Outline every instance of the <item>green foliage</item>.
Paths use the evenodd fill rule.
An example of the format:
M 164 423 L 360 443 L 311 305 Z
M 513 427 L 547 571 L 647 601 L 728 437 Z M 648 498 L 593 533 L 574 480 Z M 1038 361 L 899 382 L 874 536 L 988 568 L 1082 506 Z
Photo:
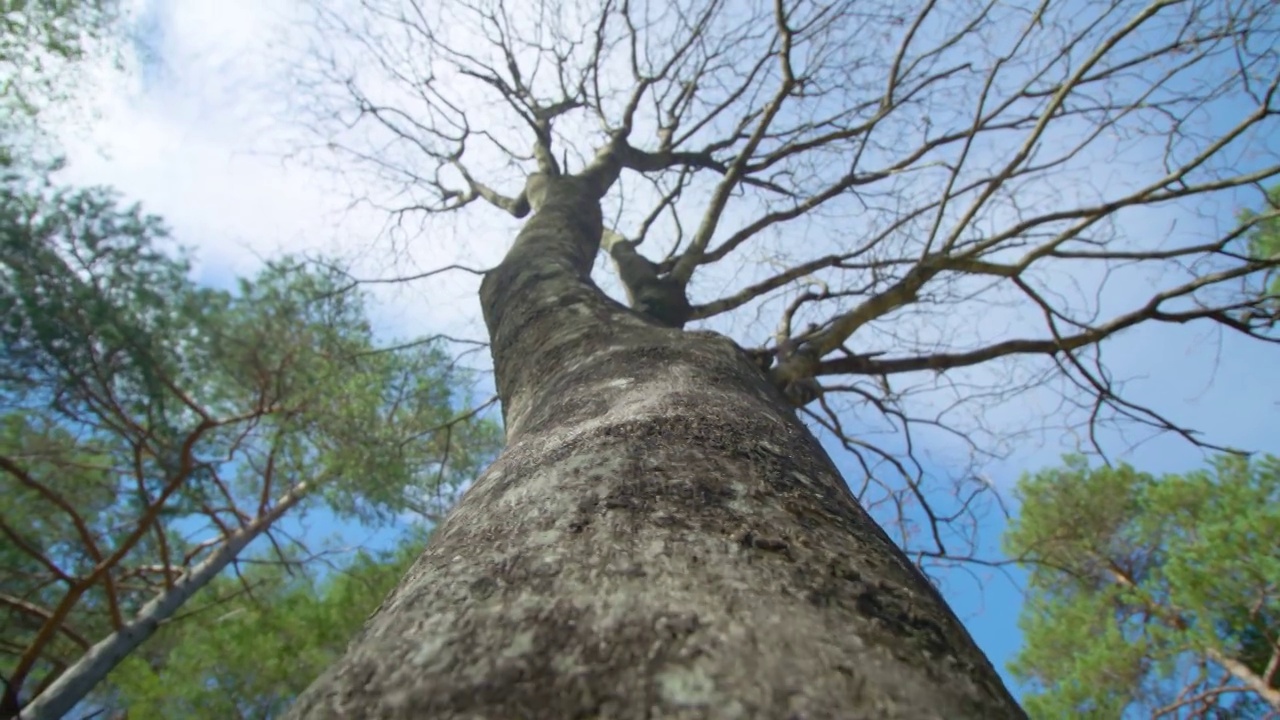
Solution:
M 166 648 L 165 652 L 130 658 L 109 680 L 118 705 L 127 708 L 131 720 L 181 718 L 219 720 L 232 717 L 277 718 L 310 682 L 339 656 L 373 610 L 395 586 L 420 552 L 426 538 L 417 535 L 404 541 L 397 550 L 376 555 L 362 552 L 351 562 L 319 579 L 302 572 L 290 576 L 279 564 L 246 573 L 244 580 L 221 578 L 190 603 L 197 621 L 177 623 L 164 629 L 152 645 Z
M 1249 253 L 1258 258 L 1270 258 L 1280 254 L 1280 184 L 1267 191 L 1266 206 L 1261 212 L 1246 210 L 1240 213 L 1240 222 L 1251 222 L 1255 223 L 1248 233 Z M 1275 321 L 1280 321 L 1280 268 L 1268 268 L 1264 281 L 1265 292 L 1270 296 L 1269 302 L 1264 303 L 1263 310 Z
M 376 345 L 363 296 L 345 288 L 346 277 L 328 268 L 283 258 L 227 291 L 193 283 L 185 254 L 171 244 L 161 223 L 100 189 L 66 190 L 12 176 L 0 181 L 0 535 L 0 624 L 7 630 L 0 651 L 0 675 L 8 684 L 3 711 L 29 700 L 41 686 L 168 587 L 174 577 L 202 561 L 240 529 L 281 509 L 296 513 L 322 509 L 338 517 L 382 526 L 409 513 L 431 520 L 443 513 L 501 442 L 494 422 L 464 422 L 468 377 L 452 370 L 445 352 L 430 343 L 387 352 Z M 305 552 L 265 531 L 279 551 L 260 546 L 256 559 L 282 561 Z
M 48 141 L 47 116 L 51 110 L 66 115 L 75 107 L 83 66 L 96 58 L 105 60 L 118 58 L 118 43 L 123 37 L 123 18 L 118 0 L 0 0 L 0 79 L 0 168 L 29 162 Z
M 1168 717 L 1178 717 L 1192 707 L 1177 705 L 1183 699 L 1206 692 L 1217 717 L 1246 717 L 1263 702 L 1246 684 L 1263 676 L 1280 632 L 1280 556 L 1273 551 L 1280 532 L 1280 459 L 1222 456 L 1207 470 L 1156 478 L 1127 466 L 1091 468 L 1082 457 L 1067 457 L 1064 467 L 1024 476 L 1017 487 L 1022 510 L 1004 538 L 1007 552 L 1030 567 L 1029 593 L 1021 621 L 1026 646 L 1009 666 L 1013 674 L 1033 689 L 1022 699 L 1031 717 L 1117 718 L 1131 712 L 1177 707 Z
M 171 619 L 93 698 L 99 708 L 118 708 L 123 698 L 157 717 L 236 716 L 235 707 L 268 709 L 294 693 L 332 656 L 403 568 L 406 556 L 363 558 L 319 587 L 312 579 L 316 552 L 273 526 L 281 513 L 325 512 L 327 517 L 380 526 L 414 515 L 431 523 L 501 443 L 496 424 L 469 418 L 466 375 L 454 371 L 442 349 L 429 343 L 382 351 L 375 342 L 364 297 L 330 266 L 282 258 L 228 290 L 197 285 L 187 253 L 172 243 L 160 219 L 124 205 L 109 188 L 56 188 L 47 175 L 59 166 L 49 115 L 83 116 L 81 78 L 117 55 L 126 26 L 117 0 L 0 0 L 0 272 L 0 624 L 5 630 L 0 649 L 0 716 L 8 717 L 101 641 L 247 527 L 257 539 L 239 558 L 257 563 L 242 576 L 254 594 L 239 596 L 242 581 L 223 575 L 192 598 L 180 613 L 201 618 L 234 606 L 238 614 L 213 625 Z M 182 682 L 187 694 L 166 694 L 168 684 Z

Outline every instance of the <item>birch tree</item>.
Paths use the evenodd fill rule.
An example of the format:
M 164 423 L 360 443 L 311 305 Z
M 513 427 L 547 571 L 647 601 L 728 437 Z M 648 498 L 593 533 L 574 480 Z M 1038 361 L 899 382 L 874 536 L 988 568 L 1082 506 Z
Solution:
M 387 212 L 397 242 L 466 221 L 514 231 L 510 250 L 483 278 L 479 294 L 506 425 L 506 448 L 443 524 L 424 554 L 341 660 L 296 706 L 293 717 L 907 717 L 1018 717 L 1021 711 L 918 566 L 971 558 L 982 499 L 981 462 L 1013 452 L 1033 433 L 1074 431 L 1100 453 L 1110 430 L 1176 435 L 1209 448 L 1226 442 L 1131 396 L 1106 355 L 1120 336 L 1164 324 L 1276 343 L 1266 279 L 1279 260 L 1247 241 L 1275 209 L 1235 221 L 1280 171 L 1276 143 L 1279 8 L 1271 1 L 889 2 L 750 0 L 555 2 L 356 0 L 315 4 L 309 57 L 293 86 L 313 142 L 300 155 L 345 172 L 366 205 Z M 930 470 L 929 447 L 951 447 L 944 471 Z M 851 467 L 843 478 L 820 439 Z

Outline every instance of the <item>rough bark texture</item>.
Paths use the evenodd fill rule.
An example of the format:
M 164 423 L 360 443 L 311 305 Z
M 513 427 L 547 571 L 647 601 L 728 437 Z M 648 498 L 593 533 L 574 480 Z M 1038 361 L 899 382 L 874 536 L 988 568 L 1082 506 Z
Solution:
M 1023 718 L 992 667 L 935 590 L 858 505 L 830 459 L 753 362 L 732 341 L 713 333 L 680 331 L 648 320 L 604 296 L 587 277 L 600 240 L 599 183 L 589 178 L 533 178 L 528 195 L 536 211 L 502 265 L 486 278 L 481 293 L 508 430 L 508 447 L 440 527 L 422 556 L 341 659 L 301 697 L 290 718 L 431 718 L 439 720 L 704 719 Z

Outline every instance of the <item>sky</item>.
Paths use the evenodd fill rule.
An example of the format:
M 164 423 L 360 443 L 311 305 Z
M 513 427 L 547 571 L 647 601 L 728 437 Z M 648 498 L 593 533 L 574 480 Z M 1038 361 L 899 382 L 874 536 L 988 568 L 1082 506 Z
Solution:
M 366 277 L 408 274 L 453 262 L 481 268 L 495 264 L 510 241 L 515 222 L 492 214 L 481 225 L 464 218 L 457 227 L 436 226 L 424 237 L 407 236 L 390 247 L 374 240 L 387 235 L 386 217 L 371 208 L 349 205 L 356 188 L 331 174 L 279 154 L 280 118 L 291 111 L 282 95 L 277 39 L 289 30 L 293 6 L 284 0 L 148 0 L 140 5 L 144 41 L 153 53 L 137 72 L 122 78 L 106 71 L 96 76 L 95 105 L 100 112 L 69 135 L 67 182 L 111 185 L 167 221 L 178 240 L 197 249 L 197 271 L 204 282 L 221 286 L 282 252 L 357 254 Z M 1235 338 L 1178 326 L 1164 326 L 1123 335 L 1107 347 L 1110 366 L 1139 401 L 1154 401 L 1173 417 L 1205 430 L 1213 441 L 1253 450 L 1280 452 L 1274 421 L 1280 396 L 1269 349 Z M 404 285 L 373 285 L 378 325 L 388 337 L 438 332 L 483 340 L 473 275 L 454 273 Z M 952 605 L 1000 669 L 1019 643 L 1016 621 L 1019 589 L 1000 573 L 977 571 L 976 575 L 947 576 L 944 588 Z M 1003 460 L 983 468 L 992 485 L 1007 492 L 1022 472 L 1050 465 L 1080 442 L 1078 436 L 1033 437 Z M 1166 437 L 1144 442 L 1115 457 L 1155 473 L 1184 471 L 1200 465 L 1205 455 L 1181 440 Z M 995 516 L 983 527 L 986 548 L 994 548 L 1003 523 Z M 1006 411 L 1033 415 L 1051 410 L 1029 403 Z M 852 471 L 848 460 L 832 452 L 847 473 Z M 1117 448 L 1131 443 L 1115 438 Z

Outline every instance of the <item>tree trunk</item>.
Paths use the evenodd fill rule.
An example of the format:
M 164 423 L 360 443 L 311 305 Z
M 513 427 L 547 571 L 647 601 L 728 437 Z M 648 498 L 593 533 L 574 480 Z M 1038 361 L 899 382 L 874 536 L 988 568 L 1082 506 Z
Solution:
M 119 665 L 125 658 L 159 630 L 161 624 L 173 618 L 186 602 L 235 560 L 243 549 L 266 532 L 284 514 L 302 500 L 311 488 L 304 482 L 284 495 L 267 513 L 234 532 L 206 558 L 182 574 L 172 586 L 146 603 L 132 619 L 90 648 L 16 714 L 19 720 L 56 720 L 65 716 Z
M 527 194 L 535 212 L 501 265 L 487 276 L 480 290 L 507 428 L 507 446 L 435 533 L 425 552 L 342 657 L 299 698 L 290 718 L 430 718 L 440 720 L 711 718 L 842 720 L 857 718 L 1024 718 L 995 671 L 933 587 L 858 504 L 824 450 L 758 369 L 734 343 L 721 335 L 662 327 L 606 297 L 588 278 L 602 234 L 599 200 L 611 179 L 591 170 L 577 177 L 531 177 Z

